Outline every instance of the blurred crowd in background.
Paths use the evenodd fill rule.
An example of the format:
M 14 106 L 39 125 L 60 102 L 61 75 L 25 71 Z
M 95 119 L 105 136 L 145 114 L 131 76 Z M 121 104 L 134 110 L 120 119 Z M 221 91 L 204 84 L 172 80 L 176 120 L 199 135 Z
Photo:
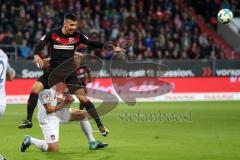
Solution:
M 235 17 L 239 17 L 240 15 L 240 1 L 238 0 L 187 0 L 189 5 L 193 6 L 198 14 L 201 14 L 205 21 L 215 29 L 217 28 L 217 21 L 216 16 L 220 9 L 230 9 Z
M 0 25 L 0 44 L 17 45 L 19 56 L 28 59 L 32 59 L 32 49 L 35 43 L 47 32 L 62 25 L 63 15 L 68 11 L 76 13 L 79 19 L 79 30 L 92 39 L 103 42 L 110 41 L 116 41 L 120 42 L 125 40 L 129 40 L 133 41 L 133 46 L 129 48 L 128 53 L 130 58 L 138 60 L 153 58 L 154 59 L 224 59 L 224 48 L 218 47 L 212 42 L 212 38 L 201 32 L 195 21 L 188 10 L 183 4 L 185 0 L 93 0 L 44 0 L 40 1 L 32 0 L 24 0 L 14 1 L 0 0 L 0 14 L 1 18 Z M 239 4 L 237 0 L 231 0 L 231 3 L 225 0 L 221 2 L 218 0 L 197 0 L 191 5 L 201 4 L 200 8 L 195 9 L 205 17 L 209 17 L 208 21 L 211 23 L 211 16 L 215 16 L 216 11 L 223 5 L 228 5 L 232 8 Z M 88 54 L 95 54 L 105 59 L 109 59 L 112 53 L 106 51 L 84 48 L 82 51 Z M 220 6 L 216 8 L 213 2 L 217 2 Z

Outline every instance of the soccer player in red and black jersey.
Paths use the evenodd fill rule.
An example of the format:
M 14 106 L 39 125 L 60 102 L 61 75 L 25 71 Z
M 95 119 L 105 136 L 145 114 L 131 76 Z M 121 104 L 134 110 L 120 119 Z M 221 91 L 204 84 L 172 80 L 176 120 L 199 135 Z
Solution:
M 19 127 L 20 129 L 32 127 L 32 118 L 34 110 L 37 104 L 38 99 L 38 95 L 43 89 L 50 88 L 54 85 L 60 82 L 67 83 L 70 93 L 76 95 L 80 102 L 83 103 L 87 111 L 91 111 L 89 113 L 94 119 L 102 135 L 106 136 L 109 131 L 105 128 L 100 119 L 95 108 L 93 103 L 87 98 L 84 88 L 79 85 L 79 80 L 76 75 L 74 63 L 73 58 L 75 51 L 76 47 L 81 43 L 92 46 L 96 48 L 102 48 L 103 44 L 98 42 L 89 40 L 88 37 L 81 33 L 76 32 L 77 26 L 77 16 L 71 13 L 69 13 L 64 16 L 63 26 L 44 35 L 34 48 L 33 52 L 34 54 L 34 60 L 36 64 L 39 68 L 42 68 L 44 64 L 43 61 L 38 54 L 42 50 L 44 46 L 48 45 L 50 54 L 50 59 L 49 66 L 46 72 L 33 84 L 31 93 L 28 100 L 27 109 L 27 118 Z
M 81 85 L 83 85 L 83 87 L 85 91 L 86 94 L 87 92 L 87 87 L 86 89 L 87 82 L 91 82 L 91 78 L 90 69 L 87 65 L 82 65 L 76 69 L 76 73 Z M 80 107 L 81 111 L 83 108 L 84 107 Z

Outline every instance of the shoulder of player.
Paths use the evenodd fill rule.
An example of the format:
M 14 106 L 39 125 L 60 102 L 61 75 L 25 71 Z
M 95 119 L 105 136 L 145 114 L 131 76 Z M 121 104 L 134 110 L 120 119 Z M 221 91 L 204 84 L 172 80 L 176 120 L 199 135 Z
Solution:
M 51 29 L 50 32 L 54 33 L 59 32 L 61 32 L 62 26 L 60 27 Z
M 46 38 L 50 40 L 51 40 L 54 35 L 59 35 L 61 28 L 54 28 L 56 29 L 52 29 L 45 33 L 41 39 L 42 41 Z
M 4 51 L 0 49 L 0 57 L 6 59 L 8 59 L 8 57 Z
M 61 27 L 57 28 L 54 28 L 50 30 L 47 32 L 45 33 L 48 35 L 52 35 L 54 33 L 55 34 L 59 34 L 61 31 Z
M 51 95 L 52 91 L 51 89 L 45 89 L 39 93 L 39 95 L 40 97 L 46 95 Z
M 54 32 L 54 34 L 58 34 L 61 28 L 55 28 L 53 29 L 52 29 L 46 33 L 49 35 L 52 35 Z

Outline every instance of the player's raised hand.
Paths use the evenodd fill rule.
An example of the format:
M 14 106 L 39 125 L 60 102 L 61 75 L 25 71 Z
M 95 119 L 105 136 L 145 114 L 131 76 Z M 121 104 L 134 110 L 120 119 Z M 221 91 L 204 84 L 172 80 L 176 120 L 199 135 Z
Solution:
M 124 51 L 124 49 L 119 47 L 120 46 L 116 46 L 115 48 L 114 46 L 114 52 L 115 52 L 119 53 Z
M 50 58 L 46 58 L 41 61 L 43 61 L 43 65 L 42 69 L 46 69 L 50 66 L 49 65 Z
M 43 68 L 43 62 L 40 56 L 38 55 L 34 55 L 34 61 L 38 68 L 41 69 Z

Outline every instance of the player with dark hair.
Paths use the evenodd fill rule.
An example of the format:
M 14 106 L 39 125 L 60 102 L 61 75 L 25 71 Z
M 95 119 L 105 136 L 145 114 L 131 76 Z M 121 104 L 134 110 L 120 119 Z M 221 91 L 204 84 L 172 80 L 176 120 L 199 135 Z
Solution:
M 39 149 L 46 152 L 57 152 L 59 149 L 59 130 L 60 124 L 65 123 L 72 121 L 79 121 L 82 129 L 88 140 L 89 144 L 89 149 L 94 150 L 107 147 L 107 144 L 96 140 L 93 135 L 91 125 L 88 120 L 88 116 L 86 112 L 82 110 L 79 110 L 74 108 L 70 108 L 71 103 L 74 101 L 74 98 L 63 90 L 67 89 L 61 84 L 54 86 L 50 89 L 45 89 L 39 93 L 38 114 L 38 120 L 44 136 L 44 140 L 38 139 L 31 136 L 25 136 L 21 146 L 21 152 L 25 152 L 28 147 L 32 144 L 36 146 Z M 61 94 L 61 98 L 57 97 L 57 93 L 59 97 Z
M 44 46 L 48 45 L 50 54 L 50 59 L 49 66 L 46 72 L 33 84 L 31 92 L 28 100 L 27 109 L 27 118 L 19 127 L 20 129 L 32 127 L 32 119 L 33 113 L 38 101 L 38 94 L 44 89 L 50 88 L 59 82 L 63 82 L 67 84 L 69 88 L 71 94 L 77 95 L 76 96 L 82 104 L 83 103 L 87 111 L 92 111 L 88 113 L 94 118 L 94 119 L 102 135 L 105 136 L 110 132 L 104 127 L 94 106 L 94 105 L 87 97 L 83 87 L 78 83 L 81 83 L 77 77 L 76 73 L 73 59 L 76 47 L 81 43 L 87 45 L 97 48 L 103 48 L 103 44 L 98 42 L 89 40 L 88 37 L 83 34 L 76 31 L 78 22 L 76 15 L 69 13 L 64 16 L 63 26 L 57 29 L 51 31 L 44 35 L 41 39 L 35 46 L 33 52 L 34 56 L 34 60 L 36 64 L 39 68 L 43 68 L 44 63 L 41 57 L 37 54 L 42 50 Z

